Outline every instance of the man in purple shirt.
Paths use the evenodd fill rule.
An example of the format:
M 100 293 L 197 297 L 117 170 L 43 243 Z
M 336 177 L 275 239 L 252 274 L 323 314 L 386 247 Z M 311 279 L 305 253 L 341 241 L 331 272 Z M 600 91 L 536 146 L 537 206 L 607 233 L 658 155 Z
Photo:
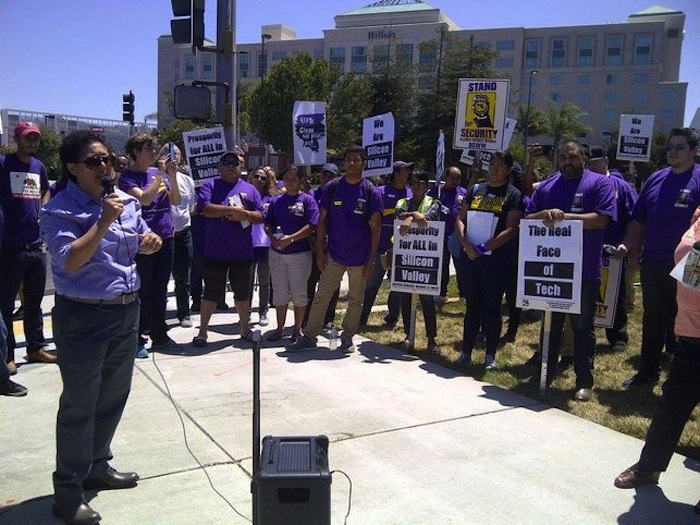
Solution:
M 6 359 L 11 373 L 16 373 L 15 356 L 16 341 L 14 335 L 12 314 L 16 296 L 21 286 L 23 290 L 23 326 L 27 344 L 27 362 L 56 363 L 57 358 L 54 353 L 48 352 L 43 332 L 43 319 L 41 305 L 45 289 L 46 271 L 46 259 L 40 234 L 38 220 L 41 204 L 48 200 L 49 183 L 44 164 L 34 157 L 39 145 L 41 132 L 39 126 L 32 122 L 19 122 L 14 129 L 14 137 L 18 147 L 15 153 L 0 157 L 0 205 L 4 211 L 5 231 L 0 254 L 0 310 L 8 330 Z
M 593 361 L 596 341 L 594 327 L 595 304 L 598 297 L 602 266 L 602 250 L 604 229 L 610 220 L 615 220 L 617 215 L 614 188 L 609 180 L 601 175 L 584 169 L 584 146 L 574 141 L 567 141 L 560 146 L 557 159 L 560 171 L 538 185 L 533 194 L 526 210 L 526 219 L 539 219 L 548 227 L 553 227 L 558 220 L 581 220 L 583 227 L 583 254 L 580 314 L 570 314 L 574 335 L 574 368 L 576 375 L 576 392 L 574 398 L 579 401 L 587 401 L 591 399 L 593 383 Z M 552 314 L 551 330 L 549 340 L 548 373 L 547 382 L 551 381 L 556 370 L 566 313 L 556 312 Z
M 250 340 L 249 320 L 251 297 L 251 274 L 254 255 L 252 241 L 251 224 L 259 224 L 263 222 L 263 205 L 261 195 L 253 185 L 241 179 L 240 173 L 243 160 L 234 150 L 222 154 L 217 167 L 221 178 L 206 180 L 200 188 L 198 208 L 205 218 L 205 243 L 203 269 L 205 288 L 201 306 L 200 328 L 192 343 L 196 347 L 207 347 L 208 325 L 217 304 L 223 302 L 226 290 L 226 279 L 228 275 L 234 296 L 234 301 L 240 320 L 240 334 L 242 340 Z
M 462 177 L 460 168 L 456 166 L 450 166 L 446 171 L 443 182 L 436 188 L 429 192 L 430 196 L 438 198 L 443 207 L 443 216 L 445 219 L 445 233 L 443 247 L 443 253 L 442 274 L 440 294 L 436 301 L 440 303 L 446 302 L 447 298 L 447 291 L 450 277 L 449 270 L 450 260 L 451 256 L 449 251 L 448 240 L 454 231 L 456 219 L 459 215 L 462 201 L 468 191 L 460 185 Z M 453 258 L 460 297 L 465 297 L 461 275 L 461 267 L 458 258 Z
M 623 241 L 617 249 L 629 253 L 631 258 L 641 256 L 640 278 L 642 287 L 643 305 L 641 361 L 638 373 L 624 382 L 624 386 L 633 387 L 656 383 L 659 377 L 662 352 L 667 335 L 673 328 L 677 309 L 676 298 L 676 281 L 668 274 L 674 266 L 674 251 L 681 237 L 688 227 L 694 212 L 700 205 L 700 164 L 694 163 L 698 150 L 698 136 L 691 128 L 675 128 L 670 131 L 666 152 L 668 167 L 656 172 L 649 177 L 640 194 L 636 204 Z
M 618 253 L 616 247 L 621 243 L 625 233 L 626 225 L 630 222 L 632 211 L 637 199 L 636 191 L 632 187 L 622 176 L 619 172 L 608 170 L 609 159 L 604 149 L 599 146 L 591 146 L 587 161 L 587 168 L 591 171 L 606 176 L 614 186 L 617 205 L 617 220 L 609 222 L 604 231 L 604 246 L 610 250 L 615 249 L 614 257 L 625 260 L 626 254 L 621 251 Z M 617 302 L 612 327 L 606 329 L 606 336 L 614 351 L 624 351 L 628 342 L 627 323 L 627 308 L 625 280 L 627 261 L 623 260 L 618 291 Z
M 56 295 L 52 318 L 63 389 L 59 402 L 56 426 L 56 469 L 53 474 L 54 496 L 53 513 L 67 523 L 91 524 L 100 522 L 100 515 L 84 500 L 84 491 L 134 488 L 139 478 L 135 472 L 118 472 L 110 464 L 112 456 L 111 444 L 130 392 L 138 333 L 140 279 L 136 270 L 135 257 L 137 253 L 153 253 L 161 248 L 161 239 L 149 229 L 141 215 L 139 201 L 123 192 L 113 189 L 114 174 L 112 170 L 114 159 L 104 138 L 86 129 L 68 134 L 60 146 L 60 158 L 68 181 L 66 187 L 44 207 L 41 217 L 41 232 L 50 252 Z
M 393 165 L 393 171 L 389 178 L 389 182 L 378 189 L 384 208 L 381 226 L 379 245 L 372 275 L 368 278 L 360 321 L 360 324 L 366 324 L 380 287 L 387 271 L 381 264 L 380 256 L 392 248 L 393 231 L 396 203 L 402 199 L 409 198 L 413 195 L 408 187 L 408 181 L 414 166 L 414 162 L 396 161 Z M 396 325 L 401 307 L 402 296 L 397 292 L 390 292 L 387 300 L 388 312 L 384 319 L 385 324 L 390 328 Z
M 340 350 L 346 353 L 355 352 L 352 336 L 358 331 L 367 278 L 373 273 L 379 241 L 383 208 L 381 199 L 375 187 L 362 175 L 366 159 L 364 147 L 353 146 L 346 149 L 344 158 L 345 176 L 330 182 L 325 186 L 320 206 L 320 213 L 316 240 L 317 263 L 322 273 L 317 293 L 312 303 L 309 318 L 302 337 L 286 348 L 291 351 L 298 351 L 315 347 L 322 328 L 324 315 L 331 297 L 347 271 L 349 280 L 349 303 L 343 320 Z M 323 250 L 323 240 L 328 234 L 328 255 Z

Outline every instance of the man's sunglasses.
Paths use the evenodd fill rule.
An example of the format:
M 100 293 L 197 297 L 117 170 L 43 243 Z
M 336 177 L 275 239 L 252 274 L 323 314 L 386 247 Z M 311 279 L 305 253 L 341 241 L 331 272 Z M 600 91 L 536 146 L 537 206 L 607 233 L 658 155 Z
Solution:
M 103 163 L 108 168 L 112 168 L 114 164 L 115 160 L 115 156 L 111 155 L 105 156 L 97 156 L 89 157 L 82 161 L 79 161 L 79 163 L 83 163 L 87 168 L 92 170 L 100 168 Z
M 224 166 L 238 166 L 241 164 L 240 163 L 237 159 L 227 160 L 223 160 L 222 158 L 221 163 Z

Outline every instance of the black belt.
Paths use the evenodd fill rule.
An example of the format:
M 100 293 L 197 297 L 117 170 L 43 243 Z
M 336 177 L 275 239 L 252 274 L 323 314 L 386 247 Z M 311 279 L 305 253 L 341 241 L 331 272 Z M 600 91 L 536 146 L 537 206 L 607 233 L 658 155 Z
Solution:
M 185 229 L 179 231 L 175 231 L 174 233 L 174 237 L 180 237 L 185 235 L 190 231 L 190 227 L 186 227 Z
M 62 295 L 58 296 L 62 298 L 71 301 L 84 304 L 101 306 L 118 305 L 127 305 L 133 303 L 138 297 L 138 292 L 129 292 L 116 297 L 108 299 L 92 299 L 78 298 Z

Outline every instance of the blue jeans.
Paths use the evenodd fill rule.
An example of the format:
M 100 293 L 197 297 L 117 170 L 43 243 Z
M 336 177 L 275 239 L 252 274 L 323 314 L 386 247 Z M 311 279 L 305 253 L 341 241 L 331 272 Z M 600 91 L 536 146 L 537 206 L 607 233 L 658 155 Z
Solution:
M 13 329 L 12 315 L 16 296 L 22 285 L 24 301 L 24 311 L 23 326 L 27 344 L 27 353 L 39 351 L 46 344 L 43 332 L 43 320 L 41 306 L 45 289 L 46 275 L 46 256 L 39 248 L 29 249 L 8 244 L 3 244 L 0 253 L 0 310 L 8 332 L 7 337 L 7 362 L 14 361 L 16 344 Z
M 193 247 L 191 229 L 188 228 L 180 232 L 175 232 L 172 271 L 172 275 L 175 286 L 175 293 L 177 309 L 177 317 L 181 320 L 190 314 L 190 270 L 192 265 L 193 253 Z
M 58 351 L 58 363 L 63 385 L 56 422 L 56 471 L 52 474 L 56 502 L 66 508 L 77 508 L 83 495 L 82 481 L 87 477 L 99 477 L 105 473 L 112 458 L 111 443 L 120 420 L 130 391 L 138 336 L 139 300 L 127 305 L 102 306 L 82 304 L 57 296 L 52 313 L 55 340 Z
M 570 314 L 571 322 L 574 333 L 574 369 L 576 376 L 576 389 L 593 388 L 593 366 L 596 338 L 594 328 L 594 322 L 595 304 L 600 294 L 599 289 L 600 283 L 591 281 L 583 281 L 581 289 L 581 314 Z M 552 379 L 557 367 L 566 313 L 554 312 L 552 315 L 551 330 L 549 339 L 548 380 Z
M 137 270 L 141 279 L 141 287 L 138 292 L 141 303 L 141 309 L 139 323 L 139 333 L 143 335 L 149 330 L 152 343 L 156 345 L 164 344 L 168 340 L 165 316 L 167 301 L 167 287 L 170 277 L 173 262 L 174 238 L 164 239 L 160 250 L 150 255 L 138 254 L 135 258 Z

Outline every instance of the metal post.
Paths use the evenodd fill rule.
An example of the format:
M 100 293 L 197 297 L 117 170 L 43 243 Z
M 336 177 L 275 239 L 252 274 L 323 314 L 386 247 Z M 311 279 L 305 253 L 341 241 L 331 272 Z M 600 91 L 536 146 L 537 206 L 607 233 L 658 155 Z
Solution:
M 253 525 L 258 525 L 258 488 L 256 482 L 256 476 L 259 468 L 260 452 L 260 436 L 261 432 L 260 427 L 260 357 L 261 335 L 260 330 L 255 330 L 252 335 L 253 337 L 253 402 L 252 431 L 253 435 L 252 452 L 252 480 L 251 484 L 252 500 L 252 521 Z
M 410 348 L 415 348 L 416 322 L 417 310 L 418 294 L 412 292 L 411 297 L 410 324 L 408 338 Z
M 529 128 L 531 123 L 530 112 L 531 95 L 532 87 L 532 83 L 533 75 L 539 74 L 537 70 L 531 70 L 529 76 L 529 82 L 527 102 L 525 115 L 526 117 L 526 122 L 524 126 L 523 139 L 523 145 L 526 150 L 527 148 L 527 140 L 529 132 Z
M 261 151 L 261 164 L 266 166 L 266 147 L 262 137 L 263 109 L 262 87 L 267 67 L 267 60 L 265 52 L 265 41 L 272 38 L 271 34 L 263 33 L 261 36 L 261 53 L 260 62 L 258 65 L 260 72 L 260 84 L 259 111 L 259 128 L 258 132 L 259 138 L 259 144 Z M 263 62 L 265 67 L 263 69 Z
M 223 123 L 227 147 L 231 149 L 235 143 L 235 132 L 233 122 L 230 100 L 236 101 L 235 88 L 236 84 L 233 54 L 233 33 L 234 27 L 233 22 L 235 10 L 235 0 L 217 0 L 217 42 L 216 65 L 216 81 L 222 84 L 232 84 L 234 92 L 233 97 L 229 98 L 229 94 L 216 89 L 216 118 Z
M 542 356 L 540 382 L 539 395 L 544 396 L 546 392 L 547 388 L 548 360 L 549 350 L 549 343 L 551 331 L 552 311 L 550 310 L 545 310 L 544 312 L 542 336 L 542 345 L 541 358 Z

